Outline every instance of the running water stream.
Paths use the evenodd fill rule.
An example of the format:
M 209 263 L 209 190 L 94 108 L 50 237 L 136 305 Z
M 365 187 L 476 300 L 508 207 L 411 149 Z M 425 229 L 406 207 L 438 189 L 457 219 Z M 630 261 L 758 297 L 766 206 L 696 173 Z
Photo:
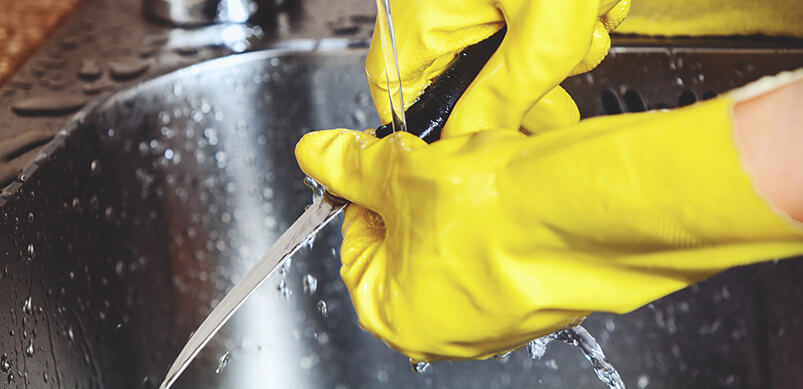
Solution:
M 386 85 L 392 118 L 393 131 L 406 131 L 407 129 L 404 109 L 405 109 L 397 50 L 394 30 L 391 12 L 390 0 L 377 0 L 377 26 L 380 30 L 380 40 L 383 56 L 385 68 L 385 77 Z M 394 86 L 398 91 L 398 101 L 394 102 Z
M 546 336 L 531 341 L 527 346 L 527 350 L 531 358 L 536 359 L 540 359 L 544 354 L 549 343 L 554 340 L 558 340 L 576 347 L 580 348 L 586 358 L 591 364 L 597 377 L 611 389 L 625 389 L 625 385 L 616 369 L 608 360 L 599 344 L 593 336 L 582 325 L 570 328 L 560 330 Z

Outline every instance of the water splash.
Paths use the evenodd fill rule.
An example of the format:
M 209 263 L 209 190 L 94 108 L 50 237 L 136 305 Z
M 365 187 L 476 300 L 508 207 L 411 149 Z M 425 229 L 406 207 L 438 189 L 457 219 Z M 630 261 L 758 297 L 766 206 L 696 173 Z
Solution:
M 549 342 L 554 339 L 554 333 L 549 335 L 535 339 L 528 343 L 527 348 L 528 355 L 533 359 L 541 359 L 544 355 L 546 351 L 547 346 Z
M 220 356 L 218 361 L 218 365 L 215 371 L 216 375 L 222 373 L 229 363 L 231 359 L 231 356 L 229 352 L 225 352 L 224 354 Z
M 430 366 L 430 363 L 425 361 L 419 361 L 412 359 L 410 359 L 410 365 L 413 372 L 417 374 L 422 374 L 426 373 L 426 372 Z
M 305 176 L 304 181 L 304 185 L 311 189 L 313 192 L 313 196 L 312 198 L 313 202 L 319 201 L 324 195 L 325 191 L 325 187 L 314 179 L 308 176 Z
M 544 355 L 548 343 L 555 339 L 571 345 L 580 348 L 586 358 L 591 364 L 593 369 L 599 380 L 606 384 L 611 389 L 625 389 L 625 385 L 616 369 L 608 360 L 599 344 L 591 334 L 583 326 L 576 326 L 576 327 L 560 330 L 546 336 L 531 341 L 527 346 L 527 350 L 531 358 L 535 359 L 539 359 Z
M 501 360 L 504 361 L 508 360 L 512 353 L 512 351 L 507 351 L 507 352 L 493 356 L 493 359 L 497 360 Z

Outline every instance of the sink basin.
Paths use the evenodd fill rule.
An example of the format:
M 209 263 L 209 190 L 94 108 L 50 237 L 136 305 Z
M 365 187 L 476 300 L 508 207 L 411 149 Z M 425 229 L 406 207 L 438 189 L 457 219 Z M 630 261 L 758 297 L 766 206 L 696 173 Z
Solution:
M 228 57 L 197 65 L 146 82 L 82 110 L 26 172 L 27 178 L 4 191 L 0 240 L 0 291 L 5 314 L 0 316 L 3 380 L 20 387 L 97 388 L 156 388 L 173 359 L 201 320 L 312 199 L 293 157 L 293 147 L 302 134 L 311 130 L 340 127 L 365 128 L 378 126 L 364 77 L 365 48 L 336 47 L 314 51 L 271 50 Z M 536 361 L 520 350 L 503 360 L 436 363 L 422 376 L 411 371 L 407 359 L 359 328 L 346 288 L 338 276 L 339 219 L 320 232 L 311 247 L 302 249 L 282 271 L 273 275 L 243 306 L 177 382 L 177 388 L 509 388 L 603 388 L 580 352 L 564 344 L 552 344 L 543 358 Z M 594 314 L 586 322 L 630 388 L 790 387 L 802 377 L 797 367 L 802 360 L 803 261 L 793 260 L 735 269 L 626 315 Z M 567 85 L 598 97 L 586 77 Z

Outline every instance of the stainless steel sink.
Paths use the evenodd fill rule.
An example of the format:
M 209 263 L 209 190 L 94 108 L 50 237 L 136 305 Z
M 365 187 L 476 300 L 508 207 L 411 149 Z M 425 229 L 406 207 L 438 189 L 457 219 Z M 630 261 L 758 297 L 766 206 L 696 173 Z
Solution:
M 213 306 L 312 199 L 292 154 L 299 136 L 311 130 L 340 127 L 365 128 L 378 125 L 364 78 L 365 49 L 338 47 L 314 51 L 272 50 L 223 58 L 174 72 L 114 95 L 80 112 L 27 171 L 25 180 L 6 188 L 0 228 L 0 289 L 6 311 L 0 318 L 0 353 L 5 353 L 0 368 L 9 386 L 32 388 L 155 388 L 187 338 Z M 272 277 L 241 309 L 179 380 L 179 388 L 602 388 L 580 351 L 563 344 L 552 344 L 542 360 L 533 360 L 522 350 L 506 359 L 470 362 L 437 362 L 423 376 L 412 372 L 405 358 L 359 328 L 348 294 L 338 275 L 339 220 L 321 232 L 312 246 L 295 255 L 290 266 Z M 802 378 L 803 322 L 803 261 L 792 260 L 733 270 L 624 316 L 594 314 L 586 323 L 630 388 L 793 388 Z M 568 81 L 568 88 L 595 98 L 610 87 L 581 77 Z M 595 72 L 610 83 L 623 52 Z M 677 90 L 673 77 L 650 86 L 657 91 Z M 592 112 L 599 102 L 585 98 L 584 112 Z

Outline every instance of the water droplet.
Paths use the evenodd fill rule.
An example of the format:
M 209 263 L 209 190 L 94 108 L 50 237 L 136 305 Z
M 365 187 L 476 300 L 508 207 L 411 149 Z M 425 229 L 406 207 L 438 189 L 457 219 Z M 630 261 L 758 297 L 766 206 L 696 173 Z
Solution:
M 182 56 L 192 56 L 197 54 L 198 52 L 198 47 L 186 46 L 184 47 L 175 47 L 173 51 Z
M 309 369 L 315 366 L 319 363 L 320 360 L 317 354 L 313 353 L 301 357 L 299 363 L 302 369 Z
M 86 94 L 92 95 L 114 89 L 118 85 L 114 83 L 105 79 L 101 79 L 94 82 L 84 84 L 82 87 L 82 91 Z
M 33 244 L 29 244 L 27 248 L 28 255 L 32 258 L 35 252 L 35 249 Z
M 555 370 L 559 369 L 558 368 L 558 365 L 556 361 L 554 359 L 550 359 L 546 361 L 545 362 L 545 366 L 550 369 Z
M 323 300 L 319 300 L 317 303 L 317 308 L 323 317 L 327 317 L 328 315 L 327 305 L 325 301 Z
M 17 102 L 12 105 L 12 110 L 18 114 L 25 115 L 56 115 L 74 112 L 80 108 L 85 104 L 86 100 L 81 96 L 63 93 L 55 93 L 44 95 L 31 97 Z
M 287 287 L 286 282 L 283 278 L 278 282 L 277 287 L 277 289 L 283 297 L 288 298 L 292 295 L 292 291 Z
M 132 57 L 130 58 L 124 58 L 114 61 L 109 62 L 109 67 L 112 77 L 119 79 L 128 79 L 133 78 L 143 73 L 148 69 L 150 65 L 147 61 L 143 61 L 137 58 Z
M 367 116 L 364 111 L 360 110 L 361 109 L 357 109 L 352 112 L 352 116 L 353 124 L 356 126 L 362 126 L 365 122 L 367 120 Z
M 289 271 L 292 265 L 292 258 L 287 258 L 282 264 L 279 269 L 279 273 L 283 279 Z
M 381 369 L 377 371 L 376 377 L 377 381 L 384 384 L 388 382 L 389 378 L 389 376 L 386 370 L 382 369 Z
M 425 361 L 418 361 L 411 359 L 410 360 L 410 365 L 413 372 L 417 374 L 422 374 L 426 373 L 426 372 L 430 366 L 430 363 Z
M 683 57 L 679 56 L 674 56 L 670 58 L 669 66 L 671 70 L 677 70 L 683 68 L 684 64 L 684 62 Z
M 315 293 L 317 289 L 318 281 L 315 277 L 310 274 L 306 274 L 302 279 L 303 288 L 305 293 L 311 295 Z
M 229 352 L 225 352 L 224 354 L 220 356 L 218 361 L 218 365 L 215 371 L 216 374 L 219 374 L 223 372 L 223 371 L 229 363 L 231 359 L 231 356 Z
M 28 213 L 28 218 L 29 222 L 33 222 L 34 218 L 34 214 L 31 212 Z
M 67 335 L 70 341 L 74 340 L 74 333 L 72 327 L 69 327 L 68 332 L 67 330 Z
M 29 296 L 24 302 L 22 308 L 24 313 L 28 314 L 32 314 L 33 311 L 32 306 L 32 297 Z
M 307 238 L 304 242 L 303 241 L 301 247 L 305 248 L 306 249 L 312 249 L 313 246 L 315 241 L 315 235 L 313 234 L 307 237 Z
M 0 356 L 0 369 L 4 372 L 9 372 L 9 371 L 11 367 L 11 362 L 8 358 L 7 354 L 3 353 L 1 358 Z
M 365 106 L 366 106 L 370 105 L 371 99 L 370 101 L 370 97 L 367 93 L 363 92 L 358 92 L 355 97 L 355 102 L 360 105 Z
M 637 384 L 639 388 L 646 388 L 649 384 L 649 378 L 647 375 L 643 374 L 638 377 Z
M 326 188 L 315 180 L 309 176 L 305 176 L 304 181 L 304 185 L 313 190 L 313 195 L 313 199 L 312 197 L 313 203 L 323 197 Z
M 100 77 L 102 73 L 102 70 L 97 60 L 91 59 L 82 59 L 78 73 L 78 76 L 83 79 L 90 80 L 94 80 Z
M 93 172 L 98 172 L 98 171 L 100 167 L 100 162 L 97 160 L 92 160 L 90 164 L 90 170 Z
M 493 359 L 500 360 L 508 360 L 512 353 L 512 349 L 511 351 L 508 351 L 502 354 L 495 355 L 494 354 Z
M 35 352 L 33 341 L 32 339 L 29 339 L 29 344 L 26 349 L 25 352 L 28 357 L 33 357 Z

